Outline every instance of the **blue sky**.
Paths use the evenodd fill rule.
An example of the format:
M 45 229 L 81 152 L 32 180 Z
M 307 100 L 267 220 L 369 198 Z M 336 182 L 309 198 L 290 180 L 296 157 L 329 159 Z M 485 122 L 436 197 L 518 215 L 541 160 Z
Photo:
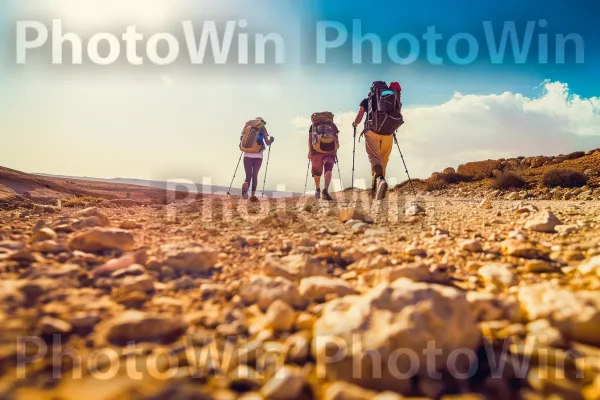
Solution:
M 345 187 L 349 183 L 352 147 L 350 122 L 373 80 L 401 81 L 407 122 L 399 136 L 413 175 L 423 177 L 445 167 L 480 158 L 561 153 L 600 146 L 600 77 L 600 39 L 598 21 L 600 5 L 592 1 L 508 1 L 490 3 L 470 0 L 407 2 L 390 1 L 258 0 L 165 1 L 117 0 L 6 0 L 0 3 L 0 134 L 4 145 L 0 147 L 0 165 L 32 172 L 109 177 L 200 180 L 210 175 L 214 184 L 228 184 L 239 154 L 237 148 L 238 133 L 245 121 L 260 115 L 268 120 L 271 133 L 277 138 L 270 164 L 271 188 L 281 185 L 292 191 L 303 188 L 306 161 L 306 118 L 316 111 L 329 110 L 337 114 L 343 137 L 340 159 Z M 127 26 L 135 25 L 148 34 L 181 30 L 181 21 L 192 20 L 199 28 L 205 20 L 216 20 L 221 30 L 227 20 L 247 19 L 249 32 L 276 33 L 283 37 L 286 49 L 286 64 L 259 66 L 235 65 L 235 60 L 223 66 L 190 65 L 183 56 L 174 65 L 133 67 L 125 63 L 124 54 L 114 66 L 52 66 L 50 60 L 51 45 L 31 52 L 28 65 L 15 65 L 14 45 L 16 21 L 29 20 L 48 21 L 61 18 L 66 31 L 80 34 L 84 40 L 101 31 L 120 35 Z M 505 63 L 491 64 L 482 22 L 489 20 L 499 36 L 506 22 L 514 21 L 521 40 L 528 21 L 546 20 L 547 27 L 536 26 L 526 63 L 515 63 L 509 43 Z M 343 24 L 350 36 L 345 46 L 327 52 L 328 63 L 316 65 L 316 23 L 325 21 Z M 363 33 L 376 34 L 385 49 L 381 65 L 370 63 L 370 45 L 364 45 L 363 64 L 352 64 L 352 26 L 355 19 L 361 20 Z M 413 35 L 420 43 L 420 57 L 408 66 L 392 63 L 386 53 L 388 40 L 400 33 Z M 466 66 L 453 64 L 444 50 L 452 35 L 469 34 L 478 43 L 478 57 Z M 566 44 L 565 64 L 555 64 L 556 35 L 579 34 L 584 44 L 584 63 L 575 63 L 574 44 Z M 444 65 L 429 64 L 422 37 L 430 26 L 443 36 L 436 49 Z M 547 34 L 550 56 L 547 65 L 538 61 L 538 34 Z M 357 149 L 357 176 L 368 180 L 369 166 L 363 149 Z M 392 169 L 398 180 L 404 179 L 399 157 L 392 158 Z M 464 41 L 458 48 L 459 56 L 467 54 Z M 408 55 L 405 41 L 398 53 Z

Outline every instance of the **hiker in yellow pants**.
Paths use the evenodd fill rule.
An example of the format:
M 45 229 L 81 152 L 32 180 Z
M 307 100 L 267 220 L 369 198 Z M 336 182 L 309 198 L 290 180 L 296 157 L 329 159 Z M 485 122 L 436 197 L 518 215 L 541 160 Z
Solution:
M 367 153 L 372 169 L 372 196 L 378 200 L 384 199 L 387 193 L 388 186 L 385 179 L 386 169 L 393 146 L 393 135 L 382 135 L 368 130 L 364 133 L 365 139 L 365 144 Z M 368 100 L 366 97 L 360 104 L 359 112 L 353 124 L 355 128 L 360 124 L 366 112 L 368 105 Z

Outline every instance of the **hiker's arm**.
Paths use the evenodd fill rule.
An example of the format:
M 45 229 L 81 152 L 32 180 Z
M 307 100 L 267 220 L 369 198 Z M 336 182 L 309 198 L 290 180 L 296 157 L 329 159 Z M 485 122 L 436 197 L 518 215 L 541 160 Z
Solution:
M 363 106 L 360 106 L 358 114 L 355 120 L 354 125 L 355 127 L 359 125 L 361 123 L 365 113 L 365 110 Z

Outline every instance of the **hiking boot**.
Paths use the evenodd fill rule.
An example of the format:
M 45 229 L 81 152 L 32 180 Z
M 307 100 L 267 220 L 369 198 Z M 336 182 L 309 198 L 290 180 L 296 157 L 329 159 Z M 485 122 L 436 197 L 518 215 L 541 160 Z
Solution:
M 242 186 L 242 196 L 244 200 L 247 200 L 248 198 L 249 183 L 248 182 L 244 182 L 244 184 Z
M 259 199 L 255 196 L 254 195 L 250 198 L 250 202 L 257 203 L 259 202 Z
M 322 192 L 322 196 L 324 200 L 329 201 L 333 201 L 333 199 L 329 194 L 327 189 L 324 189 Z
M 315 193 L 315 197 L 316 199 L 320 199 L 321 197 L 321 193 L 320 189 L 317 189 Z
M 375 197 L 376 200 L 381 200 L 385 199 L 387 193 L 388 187 L 388 185 L 384 177 L 379 177 L 376 182 L 376 186 Z

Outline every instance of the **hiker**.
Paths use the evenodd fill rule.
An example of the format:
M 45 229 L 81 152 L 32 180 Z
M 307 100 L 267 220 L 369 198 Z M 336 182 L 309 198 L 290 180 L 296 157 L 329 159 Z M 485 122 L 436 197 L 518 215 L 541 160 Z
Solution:
M 312 114 L 311 119 L 312 124 L 309 129 L 309 138 L 308 143 L 309 151 L 308 155 L 311 165 L 311 170 L 315 185 L 315 198 L 320 199 L 321 197 L 325 200 L 329 201 L 333 200 L 329 193 L 329 187 L 331 182 L 333 167 L 337 162 L 337 151 L 339 147 L 338 135 L 339 131 L 334 122 L 334 115 L 328 111 Z M 321 192 L 320 186 L 321 178 L 324 174 L 324 188 Z
M 242 188 L 242 197 L 248 200 L 248 192 L 251 187 L 251 201 L 258 201 L 255 195 L 258 183 L 258 176 L 262 163 L 264 150 L 274 142 L 274 137 L 270 136 L 266 129 L 266 121 L 262 118 L 259 117 L 246 123 L 240 142 L 240 149 L 244 154 L 244 167 L 246 176 Z
M 383 81 L 374 82 L 368 95 L 360 104 L 357 116 L 352 125 L 355 130 L 366 115 L 363 131 L 360 135 L 365 137 L 365 147 L 371 165 L 372 175 L 372 184 L 371 195 L 378 200 L 383 200 L 387 193 L 388 185 L 385 179 L 387 166 L 394 142 L 394 135 L 397 129 L 404 123 L 401 112 L 401 85 L 397 82 L 392 82 L 389 86 Z

